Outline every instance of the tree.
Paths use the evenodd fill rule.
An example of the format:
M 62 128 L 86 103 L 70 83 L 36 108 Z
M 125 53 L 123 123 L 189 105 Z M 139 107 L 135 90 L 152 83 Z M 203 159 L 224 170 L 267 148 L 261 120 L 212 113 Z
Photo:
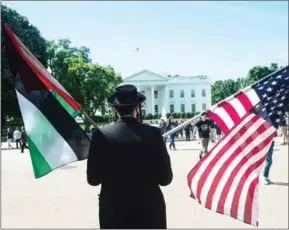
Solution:
M 225 81 L 220 80 L 216 81 L 212 86 L 212 103 L 215 104 L 228 97 L 232 95 L 238 91 L 239 87 L 237 82 L 231 79 L 227 80 L 223 80 Z
M 49 58 L 48 63 L 53 75 L 74 98 L 82 105 L 84 109 L 90 116 L 94 116 L 98 109 L 104 109 L 107 97 L 112 94 L 115 87 L 122 82 L 121 76 L 115 72 L 113 68 L 110 66 L 105 67 L 98 64 L 92 63 L 89 56 L 90 52 L 88 48 L 84 47 L 76 48 L 78 47 L 71 47 L 71 42 L 67 39 L 60 39 L 58 42 L 52 41 L 47 42 L 48 46 L 48 54 Z M 89 125 L 85 119 L 86 129 L 87 129 Z
M 26 17 L 22 16 L 15 11 L 6 6 L 2 5 L 1 10 L 1 15 L 2 23 L 7 24 L 25 45 L 38 59 L 44 66 L 47 66 L 47 62 L 46 41 L 41 35 L 39 31 L 35 26 L 31 25 Z M 11 74 L 8 61 L 6 55 L 4 39 L 1 27 L 1 42 L 2 46 L 1 53 L 1 75 L 2 79 L 1 92 L 1 98 L 2 108 L 1 113 L 2 125 L 9 118 L 17 119 L 21 117 L 16 95 L 14 88 L 14 80 Z
M 272 73 L 276 71 L 280 68 L 278 64 L 276 63 L 271 63 L 270 67 L 264 66 L 256 66 L 251 69 L 248 74 L 246 79 L 249 85 L 254 83 L 255 82 Z

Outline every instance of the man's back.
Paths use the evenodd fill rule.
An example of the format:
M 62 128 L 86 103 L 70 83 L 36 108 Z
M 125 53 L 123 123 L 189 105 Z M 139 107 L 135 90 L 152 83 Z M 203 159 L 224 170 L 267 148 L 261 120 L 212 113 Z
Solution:
M 160 129 L 139 123 L 131 117 L 123 120 L 119 121 L 112 125 L 104 127 L 96 131 L 92 140 L 90 157 L 88 160 L 91 164 L 91 173 L 88 170 L 88 180 L 92 179 L 92 184 L 97 184 L 102 183 L 103 188 L 109 187 L 119 194 L 126 190 L 126 193 L 135 192 L 145 193 L 150 192 L 145 190 L 153 190 L 157 188 L 159 184 L 166 185 L 170 183 L 172 179 L 172 175 L 169 157 L 160 132 Z M 98 176 L 92 170 L 98 166 Z M 93 161 L 93 156 L 95 157 Z
M 169 155 L 159 129 L 151 126 L 138 123 L 136 119 L 127 117 L 111 126 L 103 127 L 95 132 L 91 144 L 90 152 L 87 163 L 87 180 L 90 185 L 97 185 L 101 184 L 100 204 L 100 216 L 101 226 L 105 226 L 109 228 L 148 228 L 152 227 L 157 228 L 163 228 L 166 226 L 165 209 L 165 202 L 161 191 L 159 185 L 168 185 L 172 180 L 172 172 Z M 105 219 L 111 214 L 111 224 L 105 225 Z

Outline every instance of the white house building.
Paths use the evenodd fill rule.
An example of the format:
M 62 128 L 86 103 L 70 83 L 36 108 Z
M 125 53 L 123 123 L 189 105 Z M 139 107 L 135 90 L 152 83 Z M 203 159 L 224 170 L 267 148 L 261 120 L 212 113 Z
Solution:
M 211 83 L 207 77 L 205 76 L 166 76 L 155 73 L 148 70 L 144 70 L 140 72 L 124 78 L 124 84 L 132 84 L 136 86 L 140 92 L 142 92 L 147 98 L 142 107 L 144 114 L 150 113 L 154 115 L 162 112 L 163 105 L 165 107 L 167 112 L 191 112 L 202 111 L 211 106 Z

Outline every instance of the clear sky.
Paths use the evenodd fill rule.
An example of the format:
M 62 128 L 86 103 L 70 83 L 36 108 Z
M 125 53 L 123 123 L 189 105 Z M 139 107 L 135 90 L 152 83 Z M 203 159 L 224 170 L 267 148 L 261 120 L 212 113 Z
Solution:
M 141 70 L 146 69 L 162 74 L 197 75 L 202 74 L 207 75 L 214 80 L 229 78 L 234 78 L 247 75 L 249 69 L 256 65 L 268 65 L 274 61 L 283 65 L 288 65 L 288 1 L 280 2 L 276 1 L 266 2 L 202 2 L 190 1 L 182 2 L 178 1 L 142 2 L 128 2 L 72 1 L 47 1 L 39 2 L 12 1 L 3 3 L 16 10 L 21 14 L 27 17 L 31 23 L 38 27 L 44 37 L 49 39 L 69 38 L 74 46 L 87 46 L 90 50 L 93 61 L 97 62 L 103 65 L 111 65 L 124 76 L 129 75 Z M 139 52 L 134 51 L 139 47 Z

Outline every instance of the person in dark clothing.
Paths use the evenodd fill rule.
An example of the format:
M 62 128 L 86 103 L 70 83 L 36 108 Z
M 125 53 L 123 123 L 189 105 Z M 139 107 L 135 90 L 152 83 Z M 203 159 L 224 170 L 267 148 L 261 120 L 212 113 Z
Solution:
M 26 143 L 26 134 L 25 129 L 26 128 L 22 127 L 21 135 L 20 144 L 21 149 L 21 153 L 24 153 L 24 148 L 27 148 L 28 150 L 28 147 Z
M 201 148 L 199 156 L 200 160 L 208 151 L 208 147 L 210 139 L 210 129 L 212 125 L 212 122 L 209 120 L 208 119 L 206 113 L 204 113 L 202 114 L 202 118 L 201 120 L 197 122 L 195 126 L 197 127 L 199 134 L 202 148 L 201 146 Z
M 170 142 L 169 146 L 170 150 L 171 150 L 172 146 L 174 150 L 176 150 L 175 143 L 175 137 L 177 134 L 177 132 L 173 133 L 170 136 Z M 177 127 L 177 123 L 171 118 L 169 118 L 168 126 L 167 127 L 167 131 L 169 131 L 176 127 Z
M 112 125 L 98 129 L 94 132 L 89 152 L 87 163 L 87 180 L 90 185 L 95 186 L 101 185 L 101 191 L 99 197 L 99 221 L 101 229 L 163 229 L 167 228 L 166 215 L 166 208 L 165 201 L 160 186 L 166 186 L 170 184 L 173 178 L 173 175 L 169 156 L 159 128 L 141 123 L 141 111 L 140 104 L 145 101 L 145 96 L 138 92 L 135 86 L 131 85 L 123 85 L 115 88 L 115 94 L 107 99 L 108 103 L 115 108 L 119 116 L 119 120 Z
M 191 124 L 188 124 L 184 129 L 186 138 L 186 142 L 190 142 L 190 132 L 192 131 L 193 133 L 193 129 Z

